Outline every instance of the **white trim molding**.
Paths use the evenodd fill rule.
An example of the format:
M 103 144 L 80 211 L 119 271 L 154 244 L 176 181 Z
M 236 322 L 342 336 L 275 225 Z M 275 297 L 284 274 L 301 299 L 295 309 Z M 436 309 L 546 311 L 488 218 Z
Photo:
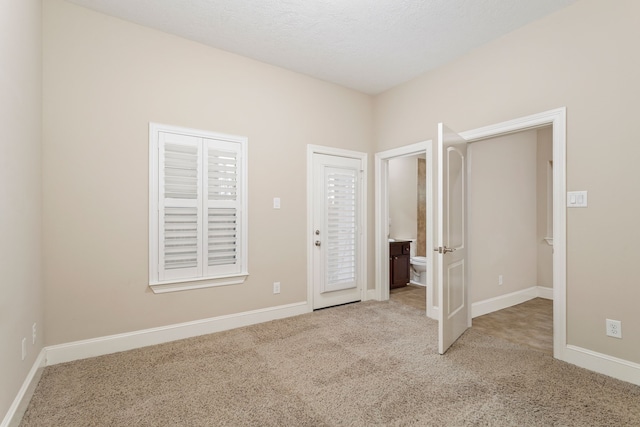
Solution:
M 537 297 L 545 299 L 553 300 L 554 299 L 553 295 L 554 291 L 552 287 L 537 286 Z
M 48 366 L 66 362 L 154 345 L 197 336 L 233 329 L 278 319 L 304 314 L 309 312 L 306 302 L 291 304 L 205 319 L 119 334 L 84 340 L 46 347 L 46 365 Z
M 26 410 L 44 369 L 46 358 L 46 348 L 43 348 L 40 352 L 16 396 L 13 402 L 0 425 L 0 427 L 13 427 L 19 425 Z
M 225 286 L 229 285 L 242 284 L 248 276 L 248 272 L 243 274 L 237 274 L 227 277 L 221 277 L 205 279 L 199 278 L 195 279 L 182 280 L 179 282 L 174 281 L 160 282 L 149 284 L 155 294 L 171 292 L 204 288 L 216 286 Z
M 522 290 L 502 295 L 473 303 L 472 306 L 472 316 L 473 318 L 501 310 L 512 306 L 517 305 L 538 297 L 548 299 L 553 299 L 553 289 L 539 286 L 534 286 Z
M 564 353 L 565 357 L 564 361 L 589 370 L 640 386 L 640 364 L 593 351 L 572 345 L 567 345 Z

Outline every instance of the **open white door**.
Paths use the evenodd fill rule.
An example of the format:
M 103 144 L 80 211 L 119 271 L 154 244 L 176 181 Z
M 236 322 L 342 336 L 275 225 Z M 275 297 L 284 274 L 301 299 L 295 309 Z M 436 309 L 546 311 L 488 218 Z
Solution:
M 440 123 L 438 129 L 438 247 L 435 248 L 438 266 L 439 324 L 439 353 L 444 354 L 447 350 L 464 332 L 470 325 L 470 309 L 466 256 L 467 251 L 466 173 L 466 160 L 467 142 L 463 138 Z

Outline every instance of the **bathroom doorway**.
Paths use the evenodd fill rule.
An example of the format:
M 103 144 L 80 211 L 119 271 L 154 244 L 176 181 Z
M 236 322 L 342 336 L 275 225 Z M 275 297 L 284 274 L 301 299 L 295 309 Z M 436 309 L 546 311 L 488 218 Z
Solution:
M 390 300 L 399 302 L 420 309 L 426 313 L 426 173 L 426 153 L 390 159 L 388 163 L 389 219 L 390 271 Z
M 433 222 L 432 205 L 432 141 L 429 140 L 376 154 L 376 199 L 382 202 L 377 204 L 376 219 L 376 230 L 385 229 L 384 234 L 376 233 L 376 259 L 381 261 L 376 263 L 376 300 L 388 300 L 392 294 L 390 290 L 391 258 L 391 244 L 406 242 L 410 245 L 408 286 L 394 289 L 394 297 L 402 300 L 409 305 L 425 310 L 426 315 L 431 316 L 430 310 L 433 306 L 432 275 L 426 273 L 432 270 L 433 256 L 426 250 L 433 246 L 432 226 Z M 423 257 L 419 262 L 415 260 L 418 256 Z M 410 258 L 415 258 L 412 266 Z M 419 269 L 425 270 L 420 274 Z

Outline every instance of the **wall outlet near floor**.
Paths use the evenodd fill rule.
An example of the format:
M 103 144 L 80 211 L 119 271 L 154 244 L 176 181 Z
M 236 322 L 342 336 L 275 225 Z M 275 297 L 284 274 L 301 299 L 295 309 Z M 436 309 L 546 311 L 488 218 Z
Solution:
M 606 319 L 606 335 L 609 336 L 616 338 L 622 338 L 621 325 L 621 321 L 616 320 Z
M 280 292 L 280 282 L 274 282 L 273 285 L 273 293 L 275 294 L 279 294 Z
M 503 285 L 503 275 L 499 275 L 498 278 L 498 285 Z
M 25 360 L 26 356 L 27 347 L 26 346 L 26 337 L 22 339 L 21 349 L 22 353 L 22 360 Z

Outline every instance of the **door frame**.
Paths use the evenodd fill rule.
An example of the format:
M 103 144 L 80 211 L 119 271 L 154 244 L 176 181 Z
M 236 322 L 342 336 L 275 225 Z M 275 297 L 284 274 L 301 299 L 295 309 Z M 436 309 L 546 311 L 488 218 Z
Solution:
M 389 300 L 389 265 L 388 261 L 389 257 L 388 232 L 389 228 L 389 197 L 388 188 L 389 160 L 417 155 L 426 155 L 426 205 L 433 207 L 433 176 L 432 172 L 433 166 L 433 143 L 431 139 L 417 143 L 381 152 L 375 154 L 375 252 L 376 266 L 375 299 L 382 301 Z M 426 315 L 431 318 L 438 319 L 433 303 L 433 275 L 427 274 L 427 308 Z M 433 209 L 426 209 L 426 233 L 425 240 L 427 248 L 433 248 L 433 233 L 428 232 L 433 229 Z M 433 273 L 434 256 L 428 249 L 425 254 L 427 259 L 427 270 Z
M 313 265 L 314 234 L 313 211 L 313 190 L 314 172 L 313 163 L 314 155 L 320 154 L 361 160 L 361 190 L 360 199 L 361 207 L 358 219 L 360 225 L 358 242 L 360 249 L 357 262 L 357 272 L 360 282 L 361 301 L 365 301 L 367 297 L 367 251 L 367 208 L 368 176 L 367 172 L 368 166 L 368 153 L 331 147 L 307 144 L 307 237 L 306 241 L 307 249 L 307 307 L 309 312 L 313 312 L 313 288 L 314 284 Z
M 566 223 L 566 106 L 551 110 L 459 133 L 469 142 L 475 142 L 509 134 L 552 125 L 553 164 L 553 277 L 553 354 L 556 359 L 566 360 L 567 354 L 566 317 L 566 281 L 567 261 L 566 250 L 567 244 Z M 388 287 L 382 286 L 383 278 L 388 277 L 388 244 L 387 240 L 388 220 L 388 196 L 387 191 L 388 159 L 417 151 L 417 147 L 411 152 L 410 147 L 416 147 L 427 143 L 431 144 L 431 140 L 425 142 L 382 152 L 376 154 L 375 203 L 375 224 L 376 266 L 375 295 L 377 300 L 385 300 L 389 298 Z M 432 202 L 433 193 L 432 184 L 427 186 L 427 203 Z M 437 307 L 432 307 L 431 313 L 427 304 L 427 315 L 432 318 L 437 318 Z M 430 278 L 433 290 L 433 261 L 427 265 L 431 270 Z M 473 287 L 471 273 L 468 286 Z M 427 178 L 432 176 L 427 169 Z M 427 225 L 427 231 L 434 229 Z M 428 208 L 427 214 L 433 211 Z M 431 189 L 431 198 L 428 197 Z
M 459 133 L 470 143 L 547 126 L 552 126 L 553 176 L 553 354 L 556 359 L 565 360 L 567 343 L 566 336 L 566 196 L 566 106 L 555 109 Z M 473 278 L 471 273 L 469 286 L 473 286 Z

